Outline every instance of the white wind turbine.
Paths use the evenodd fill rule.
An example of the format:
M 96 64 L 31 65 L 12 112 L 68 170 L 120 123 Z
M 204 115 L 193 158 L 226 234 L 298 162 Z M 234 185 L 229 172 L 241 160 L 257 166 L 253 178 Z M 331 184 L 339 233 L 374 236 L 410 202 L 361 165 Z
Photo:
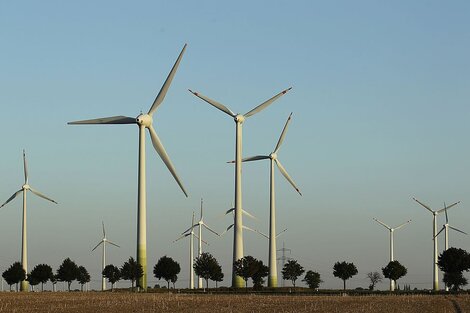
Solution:
M 36 190 L 30 187 L 28 179 L 27 163 L 26 160 L 25 152 L 23 149 L 24 173 L 25 181 L 21 189 L 16 192 L 4 203 L 0 207 L 1 208 L 17 197 L 23 191 L 23 208 L 22 231 L 22 242 L 21 261 L 22 267 L 25 271 L 25 273 L 28 273 L 27 258 L 27 209 L 26 200 L 27 191 L 30 191 L 37 196 L 57 204 L 57 202 L 49 198 L 43 194 Z M 21 291 L 29 291 L 28 282 L 25 280 L 21 281 L 20 288 Z
M 460 201 L 456 202 L 449 206 L 439 210 L 434 211 L 428 206 L 424 204 L 415 198 L 412 199 L 414 200 L 433 214 L 433 241 L 434 245 L 433 262 L 433 290 L 436 291 L 438 290 L 438 264 L 437 266 L 438 258 L 438 246 L 436 237 L 437 233 L 437 216 L 438 214 L 443 212 L 460 203 Z
M 123 116 L 117 116 L 72 122 L 68 123 L 72 125 L 93 124 L 137 124 L 139 128 L 139 155 L 138 178 L 138 205 L 137 238 L 137 262 L 143 267 L 143 275 L 138 282 L 138 286 L 143 290 L 147 290 L 147 262 L 146 239 L 146 192 L 145 159 L 145 129 L 149 130 L 150 135 L 154 148 L 161 158 L 186 196 L 187 194 L 166 151 L 152 125 L 153 119 L 153 115 L 164 99 L 175 74 L 182 58 L 184 52 L 186 48 L 185 44 L 168 76 L 165 81 L 161 89 L 147 114 L 141 114 L 134 118 Z
M 276 164 L 280 172 L 300 195 L 302 195 L 300 191 L 279 160 L 277 154 L 282 144 L 289 124 L 291 120 L 292 112 L 288 118 L 279 139 L 273 152 L 268 155 L 261 155 L 245 158 L 241 161 L 245 162 L 269 159 L 270 161 L 270 203 L 269 240 L 269 261 L 268 268 L 269 266 L 268 287 L 277 287 L 277 266 L 276 259 L 277 261 L 276 249 L 277 251 L 276 242 L 276 219 L 275 196 L 274 168 L 274 164 Z
M 375 221 L 383 226 L 389 230 L 390 236 L 390 262 L 394 261 L 394 231 L 399 229 L 412 221 L 410 220 L 409 220 L 398 226 L 394 228 L 391 227 L 386 224 L 375 218 L 374 219 Z M 390 280 L 390 291 L 394 291 L 395 289 L 395 281 L 391 279 Z
M 445 252 L 449 247 L 449 240 L 448 242 L 449 234 L 449 228 L 458 232 L 468 235 L 467 233 L 456 228 L 450 225 L 449 224 L 448 216 L 447 212 L 447 208 L 444 202 L 444 206 L 445 212 L 446 222 L 441 229 L 436 235 L 434 238 L 438 236 L 442 231 L 444 231 L 445 237 Z M 447 285 L 445 288 L 446 291 L 449 291 L 449 289 Z
M 199 242 L 198 247 L 198 257 L 200 257 L 202 253 L 202 244 L 203 242 L 207 244 L 207 243 L 203 241 L 202 236 L 202 229 L 203 227 L 218 236 L 220 236 L 217 232 L 211 229 L 203 220 L 203 201 L 201 198 L 200 215 L 200 219 L 197 223 L 193 224 L 190 228 L 183 232 L 182 235 L 186 235 L 190 232 L 193 232 L 193 227 L 198 227 L 199 234 L 198 238 Z M 200 276 L 198 279 L 198 288 L 203 288 L 202 282 L 202 278 Z
M 236 114 L 228 108 L 222 104 L 206 97 L 196 92 L 189 90 L 191 93 L 232 117 L 236 124 L 236 134 L 235 157 L 235 196 L 234 233 L 233 256 L 233 263 L 244 257 L 243 248 L 243 234 L 242 211 L 242 190 L 241 186 L 242 150 L 242 127 L 245 119 L 261 111 L 267 107 L 277 99 L 288 92 L 292 88 L 288 88 L 243 115 L 241 114 Z M 244 285 L 244 281 L 241 277 L 236 275 L 232 268 L 232 286 L 236 288 L 242 288 Z
M 105 278 L 103 274 L 103 271 L 106 265 L 106 243 L 108 243 L 117 247 L 121 247 L 120 246 L 112 242 L 106 238 L 106 234 L 105 229 L 104 222 L 102 222 L 102 226 L 103 236 L 102 240 L 91 250 L 93 251 L 98 248 L 101 244 L 103 245 L 102 254 L 102 272 L 101 270 L 102 278 L 102 291 L 105 291 L 106 289 L 106 282 Z

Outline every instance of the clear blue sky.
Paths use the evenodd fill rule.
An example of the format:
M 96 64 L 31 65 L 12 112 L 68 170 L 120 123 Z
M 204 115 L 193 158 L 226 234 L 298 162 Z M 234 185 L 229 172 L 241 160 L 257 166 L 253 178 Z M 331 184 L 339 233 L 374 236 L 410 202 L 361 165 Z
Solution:
M 294 89 L 263 112 L 247 120 L 244 126 L 244 156 L 271 153 L 289 113 L 293 111 L 293 119 L 279 157 L 305 196 L 299 197 L 277 171 L 278 230 L 290 229 L 277 240 L 280 248 L 283 240 L 304 267 L 321 273 L 325 288 L 341 288 L 341 281 L 331 276 L 334 261 L 353 261 L 360 272 L 348 285 L 367 287 L 366 273 L 381 269 L 388 261 L 388 233 L 371 219 L 375 217 L 395 226 L 411 218 L 414 222 L 396 233 L 395 257 L 408 267 L 408 275 L 399 283 L 431 288 L 432 272 L 432 215 L 411 200 L 414 195 L 434 208 L 459 200 L 463 203 L 449 211 L 450 223 L 469 232 L 470 151 L 468 142 L 470 105 L 470 4 L 466 1 L 268 1 L 264 2 L 178 1 L 77 1 L 4 1 L 0 3 L 0 87 L 1 126 L 0 201 L 4 201 L 23 184 L 21 149 L 27 149 L 31 185 L 60 202 L 58 206 L 29 196 L 29 267 L 46 262 L 56 267 L 67 256 L 88 267 L 97 286 L 101 255 L 89 252 L 101 237 L 101 220 L 106 222 L 109 238 L 122 246 L 121 250 L 110 247 L 108 261 L 119 265 L 136 252 L 137 132 L 136 126 L 66 126 L 67 121 L 117 115 L 136 116 L 149 108 L 184 43 L 189 45 L 165 101 L 154 116 L 154 125 L 191 197 L 185 198 L 147 139 L 148 233 L 149 273 L 159 257 L 167 254 L 182 263 L 179 287 L 187 286 L 187 242 L 171 243 L 189 224 L 192 210 L 198 208 L 200 196 L 204 196 L 208 224 L 221 232 L 232 220 L 221 215 L 233 202 L 233 166 L 224 163 L 234 157 L 234 123 L 229 117 L 188 93 L 188 87 L 226 104 L 234 111 L 244 113 L 290 85 Z M 244 207 L 259 218 L 244 223 L 266 232 L 268 228 L 268 162 L 243 166 Z M 20 258 L 21 198 L 0 210 L 0 271 Z M 207 234 L 208 250 L 220 261 L 229 279 L 232 250 L 232 234 L 219 239 Z M 245 252 L 267 261 L 267 240 L 245 231 Z M 451 232 L 450 244 L 469 250 L 469 238 Z

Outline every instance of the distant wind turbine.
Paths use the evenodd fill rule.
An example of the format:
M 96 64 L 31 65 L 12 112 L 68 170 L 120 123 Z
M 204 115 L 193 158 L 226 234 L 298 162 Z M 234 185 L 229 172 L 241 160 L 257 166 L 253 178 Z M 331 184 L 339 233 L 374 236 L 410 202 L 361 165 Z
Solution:
M 269 159 L 270 161 L 270 215 L 269 228 L 270 226 L 269 235 L 269 266 L 268 287 L 278 287 L 277 278 L 277 257 L 276 250 L 277 252 L 276 239 L 276 217 L 275 194 L 274 169 L 274 164 L 276 164 L 280 172 L 298 193 L 302 195 L 300 191 L 279 160 L 277 155 L 285 137 L 286 131 L 291 120 L 292 112 L 288 118 L 278 141 L 274 151 L 267 155 L 261 155 L 245 158 L 241 161 L 245 162 Z
M 108 243 L 117 247 L 121 247 L 120 246 L 112 242 L 106 238 L 106 235 L 104 222 L 102 222 L 102 226 L 103 236 L 102 240 L 91 250 L 93 251 L 98 248 L 101 244 L 103 245 L 102 254 L 102 268 L 101 272 L 102 276 L 102 291 L 106 291 L 106 282 L 105 277 L 103 274 L 104 269 L 106 265 L 106 243 Z
M 436 237 L 437 233 L 437 215 L 442 212 L 447 210 L 460 203 L 460 201 L 456 202 L 449 206 L 439 210 L 434 211 L 428 206 L 421 202 L 415 198 L 412 199 L 414 200 L 433 214 L 433 241 L 434 245 L 433 264 L 433 290 L 435 291 L 439 290 L 438 285 L 438 264 L 437 266 L 438 258 L 438 245 Z
M 4 203 L 0 207 L 1 208 L 17 197 L 23 191 L 23 208 L 22 231 L 22 243 L 21 262 L 22 266 L 26 273 L 28 273 L 27 258 L 27 213 L 26 196 L 28 190 L 37 196 L 57 204 L 57 202 L 53 200 L 36 190 L 30 187 L 28 180 L 27 162 L 26 161 L 25 151 L 23 149 L 24 173 L 25 181 L 21 189 L 16 192 Z M 28 282 L 25 280 L 21 281 L 20 290 L 23 291 L 28 291 L 29 289 Z
M 185 195 L 188 196 L 186 191 L 183 186 L 169 157 L 152 125 L 153 121 L 153 115 L 164 99 L 168 90 L 179 65 L 187 45 L 185 44 L 168 76 L 147 114 L 141 114 L 134 118 L 123 116 L 117 116 L 71 122 L 67 123 L 71 125 L 96 124 L 137 124 L 139 128 L 139 146 L 138 185 L 138 206 L 137 239 L 137 262 L 143 267 L 143 275 L 139 280 L 138 286 L 143 290 L 147 290 L 147 262 L 146 239 L 146 203 L 145 148 L 145 129 L 149 130 L 153 146 L 180 187 Z
M 389 230 L 390 236 L 390 262 L 394 261 L 394 231 L 399 229 L 412 221 L 410 220 L 409 220 L 398 226 L 394 228 L 391 227 L 377 219 L 374 218 L 375 221 L 383 226 Z M 395 289 L 395 281 L 391 279 L 390 280 L 390 291 L 394 291 Z
M 288 92 L 292 88 L 289 88 L 279 93 L 270 99 L 264 102 L 245 114 L 236 114 L 228 108 L 222 104 L 206 97 L 199 93 L 189 90 L 191 93 L 215 107 L 233 118 L 236 124 L 236 135 L 235 158 L 235 199 L 234 232 L 233 257 L 233 263 L 244 257 L 243 248 L 243 235 L 242 212 L 242 189 L 241 185 L 242 151 L 242 126 L 246 118 L 256 114 L 264 109 L 277 99 Z M 232 287 L 241 288 L 244 286 L 244 279 L 236 275 L 234 269 L 232 269 Z

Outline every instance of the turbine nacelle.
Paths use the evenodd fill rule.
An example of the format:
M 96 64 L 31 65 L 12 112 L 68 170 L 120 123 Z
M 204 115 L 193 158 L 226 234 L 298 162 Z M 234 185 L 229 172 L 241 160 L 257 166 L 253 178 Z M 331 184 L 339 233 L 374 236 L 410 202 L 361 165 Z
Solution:
M 277 160 L 277 153 L 274 153 L 274 152 L 269 155 L 269 156 L 271 160 Z
M 28 184 L 24 184 L 22 187 L 23 190 L 30 190 L 30 186 Z
M 245 116 L 241 115 L 242 114 L 238 114 L 234 117 L 234 121 L 237 123 L 241 123 L 240 124 L 244 122 L 245 120 Z
M 138 125 L 144 126 L 147 128 L 151 126 L 152 125 L 153 119 L 151 115 L 147 114 L 139 114 L 141 115 L 137 116 L 136 121 Z

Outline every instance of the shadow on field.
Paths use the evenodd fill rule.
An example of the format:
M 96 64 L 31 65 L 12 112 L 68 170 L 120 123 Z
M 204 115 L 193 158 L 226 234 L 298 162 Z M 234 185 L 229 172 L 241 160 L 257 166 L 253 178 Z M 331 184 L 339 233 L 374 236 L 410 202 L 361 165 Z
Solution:
M 452 299 L 449 300 L 453 303 L 452 304 L 454 307 L 456 313 L 463 313 L 463 312 L 460 306 L 457 301 L 458 300 Z

